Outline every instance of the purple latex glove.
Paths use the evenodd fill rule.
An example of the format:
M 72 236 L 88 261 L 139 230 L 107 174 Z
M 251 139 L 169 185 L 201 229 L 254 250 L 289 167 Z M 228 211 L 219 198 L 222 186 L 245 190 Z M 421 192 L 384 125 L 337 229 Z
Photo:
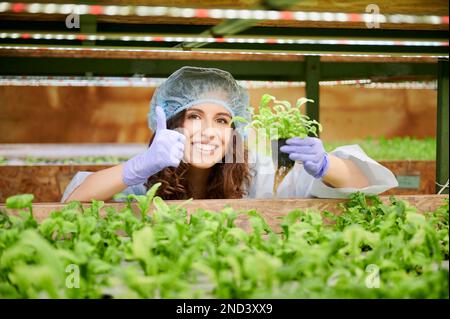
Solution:
M 329 165 L 328 155 L 325 150 L 322 142 L 319 138 L 311 137 L 302 138 L 294 137 L 286 140 L 286 144 L 280 148 L 280 151 L 289 154 L 289 158 L 292 160 L 302 161 L 305 169 L 307 173 L 316 178 L 322 178 L 327 172 Z
M 153 141 L 149 148 L 144 152 L 135 156 L 126 162 L 125 162 L 123 170 L 123 182 L 129 186 L 140 184 L 146 181 L 152 175 L 153 175 L 167 167 L 178 167 L 178 166 L 184 155 L 184 149 L 186 140 L 186 136 L 174 130 L 166 129 L 166 117 L 163 109 L 158 105 L 156 109 L 157 123 L 157 127 Z

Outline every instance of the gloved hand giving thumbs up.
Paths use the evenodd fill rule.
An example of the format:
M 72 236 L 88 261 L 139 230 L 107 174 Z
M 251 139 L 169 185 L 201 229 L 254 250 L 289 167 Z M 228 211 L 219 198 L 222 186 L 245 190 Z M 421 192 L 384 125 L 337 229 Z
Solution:
M 183 157 L 186 138 L 184 135 L 174 130 L 166 129 L 166 117 L 164 111 L 161 107 L 157 106 L 156 109 L 157 123 L 157 127 L 153 141 L 149 148 L 144 152 L 136 156 L 125 162 L 123 170 L 123 181 L 127 186 L 136 185 L 145 182 L 151 176 L 157 173 L 167 167 L 177 167 Z

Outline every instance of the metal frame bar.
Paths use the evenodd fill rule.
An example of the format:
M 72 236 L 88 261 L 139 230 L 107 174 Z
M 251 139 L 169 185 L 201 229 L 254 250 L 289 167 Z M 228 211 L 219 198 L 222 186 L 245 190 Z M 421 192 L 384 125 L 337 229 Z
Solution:
M 81 15 L 80 18 L 80 31 L 83 33 L 96 33 L 97 31 L 97 17 L 93 15 Z M 81 43 L 86 46 L 90 46 L 95 45 L 95 41 L 92 41 L 86 40 Z
M 449 177 L 449 106 L 449 64 L 448 60 L 442 60 L 438 62 L 438 83 L 437 106 L 437 127 L 436 138 L 437 136 L 436 144 L 436 182 L 441 185 L 445 185 L 448 181 Z M 436 185 L 436 191 L 437 193 L 443 186 Z M 449 194 L 448 186 L 443 192 L 444 193 Z
M 320 87 L 319 83 L 321 79 L 321 64 L 319 56 L 309 56 L 305 58 L 305 75 L 306 85 L 305 89 L 307 98 L 314 100 L 314 103 L 307 102 L 306 106 L 306 114 L 312 119 L 319 121 L 320 111 Z
M 69 76 L 82 75 L 89 71 L 92 75 L 117 76 L 132 76 L 136 74 L 143 74 L 152 77 L 167 77 L 175 70 L 185 65 L 222 68 L 232 73 L 237 79 L 250 80 L 295 81 L 303 81 L 307 79 L 306 62 L 292 61 L 233 61 L 169 60 L 137 59 L 109 59 L 87 58 L 60 58 L 38 57 L 0 57 L 0 75 L 65 75 Z M 438 67 L 437 63 L 411 63 L 395 62 L 389 63 L 367 62 L 320 62 L 320 81 L 369 78 L 382 79 L 403 77 L 436 78 Z

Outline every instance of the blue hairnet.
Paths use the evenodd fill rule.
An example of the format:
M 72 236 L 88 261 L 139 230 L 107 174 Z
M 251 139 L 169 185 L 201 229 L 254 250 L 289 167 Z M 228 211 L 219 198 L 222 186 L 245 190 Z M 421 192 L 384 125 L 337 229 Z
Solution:
M 180 112 L 192 106 L 207 102 L 217 104 L 223 106 L 230 112 L 232 116 L 240 116 L 250 121 L 251 115 L 247 108 L 249 105 L 249 97 L 246 89 L 237 84 L 237 83 L 230 73 L 216 68 L 205 68 L 185 66 L 171 74 L 156 90 L 151 100 L 148 116 L 148 123 L 153 132 L 156 130 L 156 105 L 162 106 L 168 120 Z M 243 129 L 246 123 L 238 122 L 234 122 L 235 128 L 240 135 L 245 138 L 246 134 Z

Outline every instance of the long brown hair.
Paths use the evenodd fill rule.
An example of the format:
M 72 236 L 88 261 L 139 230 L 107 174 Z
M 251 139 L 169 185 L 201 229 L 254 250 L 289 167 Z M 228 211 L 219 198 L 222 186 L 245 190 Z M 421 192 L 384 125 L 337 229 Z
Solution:
M 232 163 L 226 163 L 224 158 L 213 166 L 207 182 L 208 187 L 205 196 L 206 199 L 242 198 L 248 190 L 251 179 L 248 163 L 248 155 L 247 148 L 239 134 L 233 134 L 233 140 L 230 144 L 227 152 L 232 152 L 233 159 Z M 154 184 L 160 182 L 161 184 L 156 194 L 166 200 L 175 199 L 187 199 L 193 197 L 188 181 L 185 176 L 189 168 L 189 164 L 181 161 L 179 167 L 168 167 L 149 177 L 145 185 L 148 189 Z M 179 128 L 183 126 L 186 110 L 184 110 L 167 121 L 167 128 L 172 129 Z M 149 147 L 153 141 L 154 133 L 150 140 Z M 245 161 L 237 163 L 237 159 L 242 159 Z

